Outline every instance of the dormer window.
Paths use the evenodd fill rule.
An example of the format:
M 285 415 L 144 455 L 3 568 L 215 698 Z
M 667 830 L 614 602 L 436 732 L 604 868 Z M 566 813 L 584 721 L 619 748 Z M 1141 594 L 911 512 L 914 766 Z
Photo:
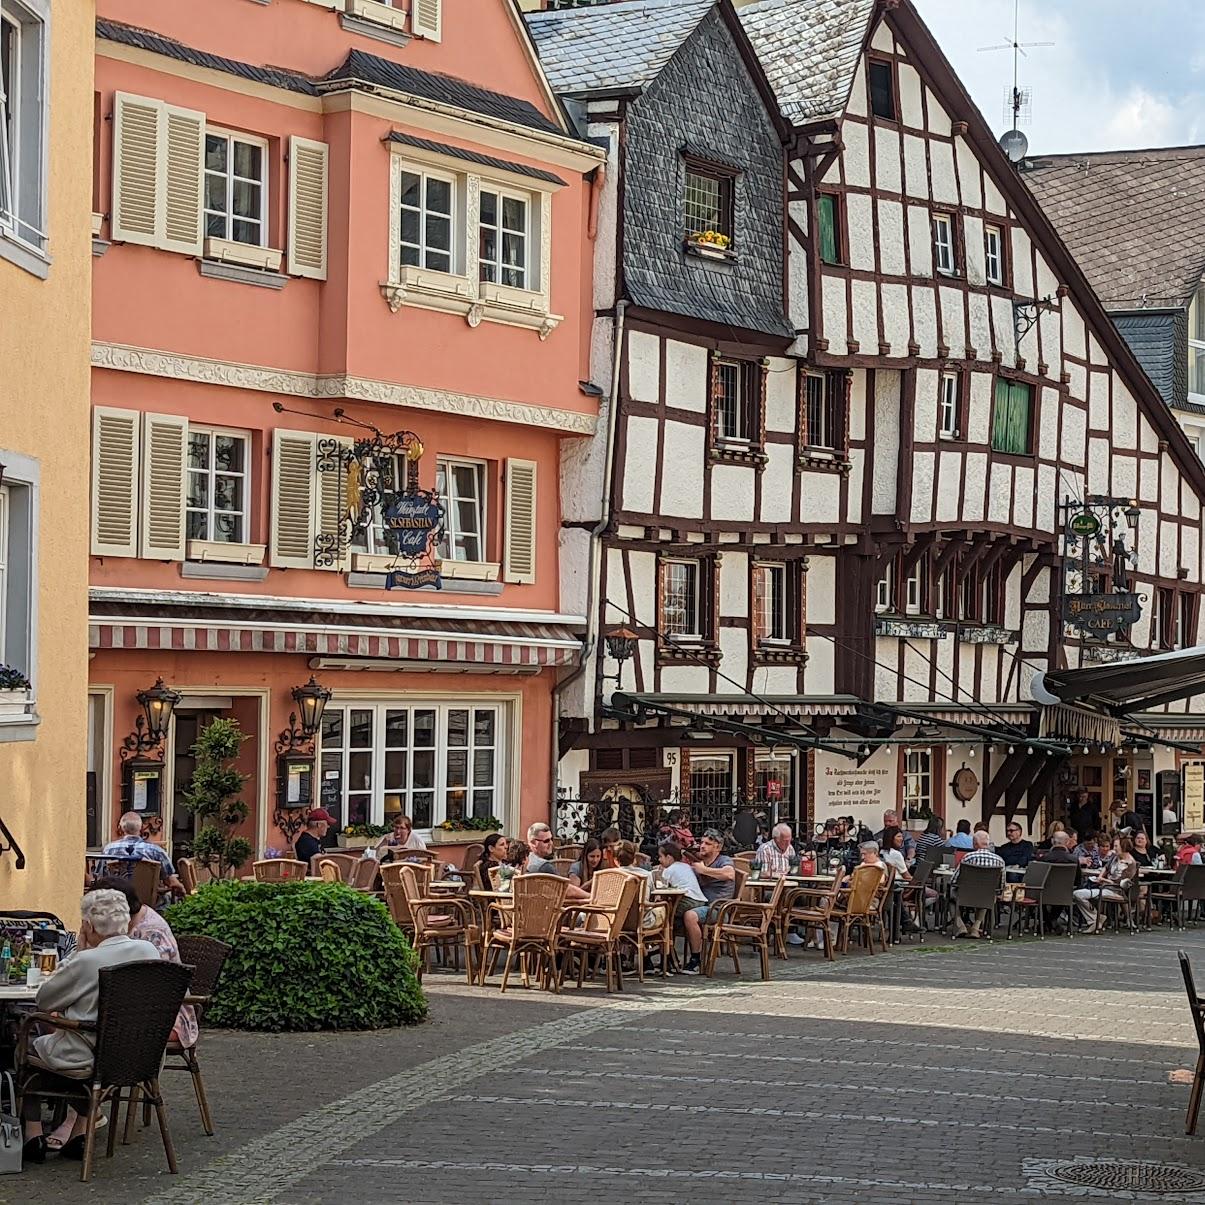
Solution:
M 688 157 L 686 161 L 684 199 L 684 234 L 686 247 L 712 258 L 732 258 L 732 246 L 734 239 L 734 205 L 736 172 L 732 169 Z

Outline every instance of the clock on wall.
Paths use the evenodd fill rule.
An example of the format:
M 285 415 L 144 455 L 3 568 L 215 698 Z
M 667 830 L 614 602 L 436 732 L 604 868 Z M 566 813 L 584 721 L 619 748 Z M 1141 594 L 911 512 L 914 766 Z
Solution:
M 974 771 L 968 767 L 964 766 L 953 774 L 951 787 L 955 797 L 962 802 L 969 802 L 976 794 L 979 788 L 979 781 Z

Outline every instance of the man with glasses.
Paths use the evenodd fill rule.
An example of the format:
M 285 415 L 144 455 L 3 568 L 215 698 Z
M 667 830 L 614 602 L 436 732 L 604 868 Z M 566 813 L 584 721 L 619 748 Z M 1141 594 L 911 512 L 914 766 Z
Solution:
M 550 859 L 554 846 L 553 835 L 547 823 L 537 822 L 529 826 L 527 833 L 527 842 L 531 850 L 524 872 L 528 874 L 548 874 L 565 877 Z M 565 899 L 579 901 L 589 899 L 591 893 L 569 882 Z
M 995 852 L 1003 859 L 1006 868 L 1025 868 L 1035 858 L 1035 849 L 1032 842 L 1022 839 L 1022 829 L 1019 823 L 1009 822 L 1006 826 L 1006 841 L 997 847 Z

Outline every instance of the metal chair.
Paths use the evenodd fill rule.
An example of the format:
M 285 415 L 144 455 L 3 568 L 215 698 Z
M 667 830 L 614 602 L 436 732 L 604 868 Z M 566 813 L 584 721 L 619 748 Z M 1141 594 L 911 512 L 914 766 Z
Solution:
M 265 859 L 252 863 L 252 869 L 255 880 L 259 882 L 278 882 L 304 880 L 308 869 L 306 862 L 289 859 Z
M 1180 896 L 1186 871 L 1190 868 L 1185 864 L 1177 867 L 1171 880 L 1151 880 L 1147 892 L 1147 908 L 1149 914 L 1153 904 L 1157 902 L 1161 905 L 1160 910 L 1165 919 L 1169 911 L 1174 913 L 1178 927 L 1183 927 L 1180 912 Z M 1174 909 L 1170 910 L 1162 906 L 1166 904 L 1174 905 Z
M 1044 939 L 1044 894 L 1046 882 L 1054 865 L 1039 861 L 1031 861 L 1026 868 L 1024 880 L 1016 885 L 1009 902 L 1006 939 L 1011 940 L 1017 908 L 1032 909 L 1035 918 L 1039 939 Z M 1024 911 L 1021 920 L 1022 932 L 1024 928 Z
M 1097 901 L 1100 914 L 1098 928 L 1108 928 L 1108 918 L 1112 917 L 1114 930 L 1119 931 L 1123 916 L 1131 934 L 1137 932 L 1137 919 L 1139 915 L 1141 890 L 1142 885 L 1136 872 L 1124 887 L 1115 888 L 1120 894 L 1120 898 L 1102 894 Z
M 1195 1134 L 1205 1080 L 1205 1002 L 1197 995 L 1190 962 L 1184 950 L 1178 950 L 1178 956 L 1198 1043 L 1198 1053 L 1185 1121 L 1185 1134 L 1190 1135 Z
M 1078 866 L 1072 863 L 1048 863 L 1050 869 L 1043 886 L 1042 904 L 1047 910 L 1066 909 L 1068 919 L 1066 936 L 1071 937 L 1074 933 L 1075 925 L 1074 921 L 1075 907 L 1074 893 L 1079 870 Z
M 1180 890 L 1178 905 L 1178 913 L 1181 918 L 1181 927 L 1190 920 L 1195 924 L 1197 919 L 1191 915 L 1195 909 L 1191 906 L 1205 900 L 1205 865 L 1190 865 L 1186 867 Z
M 70 1101 L 87 1123 L 81 1179 L 89 1182 L 93 1168 L 98 1118 L 106 1102 L 111 1106 L 106 1156 L 114 1154 L 118 1116 L 122 1100 L 133 1100 L 139 1090 L 155 1110 L 169 1171 L 175 1175 L 178 1169 L 158 1077 L 171 1031 L 193 975 L 194 968 L 153 958 L 99 970 L 98 1020 L 93 1024 L 40 1013 L 29 1014 L 22 1022 L 18 1043 L 17 1062 L 20 1095 Z M 41 1064 L 29 1041 L 34 1024 L 43 1028 L 96 1033 L 93 1068 L 77 1077 L 66 1077 Z

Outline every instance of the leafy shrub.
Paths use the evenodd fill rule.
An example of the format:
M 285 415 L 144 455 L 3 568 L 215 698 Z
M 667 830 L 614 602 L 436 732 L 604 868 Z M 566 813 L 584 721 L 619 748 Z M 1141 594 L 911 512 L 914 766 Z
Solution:
M 248 806 L 240 796 L 248 777 L 232 767 L 245 738 L 235 720 L 215 717 L 200 733 L 192 749 L 196 762 L 190 784 L 183 794 L 185 804 L 203 823 L 192 845 L 192 856 L 216 877 L 225 877 L 238 869 L 252 856 L 253 847 L 246 838 L 235 835 L 235 828 L 246 820 L 249 813 Z
M 475 817 L 447 819 L 437 827 L 446 831 L 477 831 L 484 832 L 501 831 L 502 823 L 495 817 L 490 815 L 483 817 Z
M 305 1031 L 328 1029 L 371 1029 L 418 1023 L 426 1014 L 426 1002 L 416 976 L 417 959 L 380 900 L 340 884 L 296 882 L 271 883 L 222 881 L 204 885 L 165 912 L 175 933 L 206 935 L 233 946 L 206 1018 L 212 1024 L 250 1030 Z
M 29 688 L 31 684 L 27 676 L 22 672 L 14 667 L 6 665 L 0 665 L 0 690 L 24 690 Z

